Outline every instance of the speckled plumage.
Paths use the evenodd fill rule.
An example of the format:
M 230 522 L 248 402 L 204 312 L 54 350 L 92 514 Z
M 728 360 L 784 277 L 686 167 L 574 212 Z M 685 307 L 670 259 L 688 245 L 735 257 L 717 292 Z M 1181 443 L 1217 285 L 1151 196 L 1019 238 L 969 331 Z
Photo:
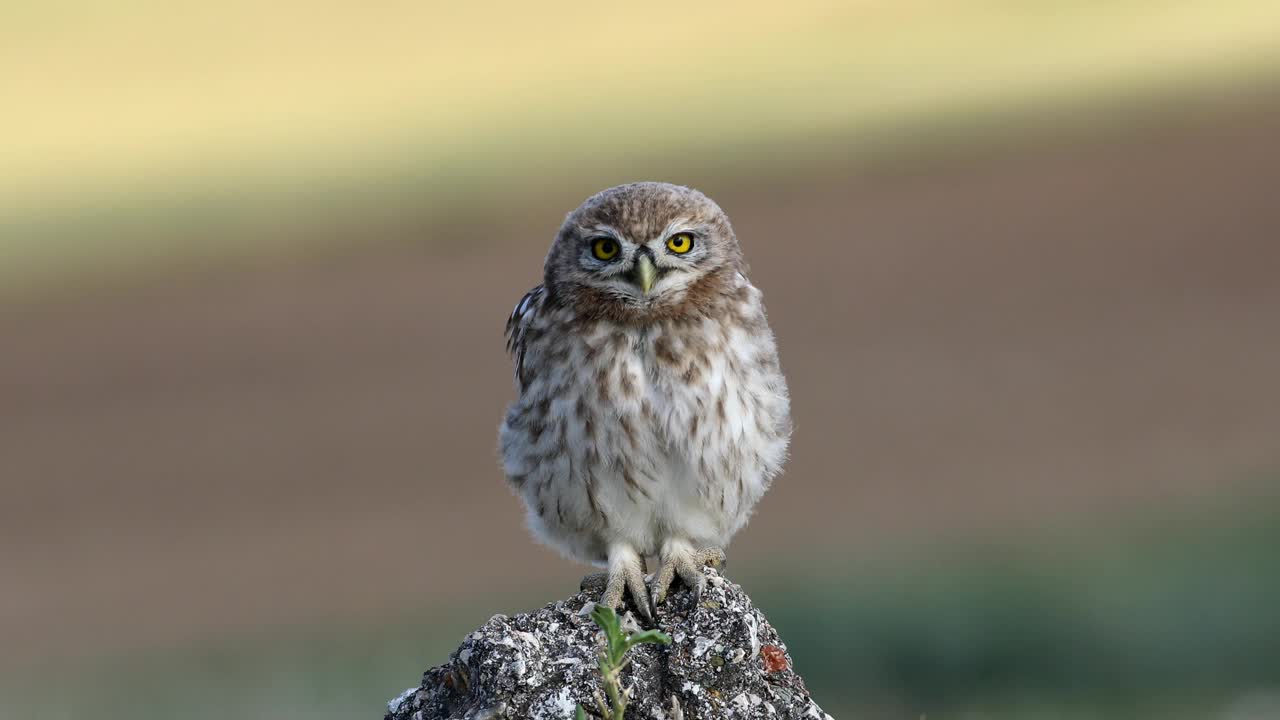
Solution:
M 727 217 L 716 204 L 695 190 L 661 183 L 638 183 L 612 188 L 594 196 L 566 218 L 545 262 L 544 282 L 519 301 L 507 324 L 508 343 L 515 360 L 518 398 L 509 408 L 499 434 L 506 478 L 528 507 L 530 527 L 537 537 L 577 560 L 609 566 L 609 583 L 602 601 L 616 605 L 624 587 L 637 597 L 644 592 L 643 557 L 661 558 L 654 599 L 660 602 L 674 574 L 696 584 L 702 561 L 713 559 L 743 525 L 784 462 L 790 431 L 788 394 L 760 293 L 747 279 L 742 254 Z M 592 255 L 592 242 L 610 237 L 620 245 L 617 256 L 605 262 Z M 667 239 L 681 232 L 693 236 L 693 249 L 681 256 L 667 250 Z M 647 293 L 638 277 L 644 263 L 657 275 Z

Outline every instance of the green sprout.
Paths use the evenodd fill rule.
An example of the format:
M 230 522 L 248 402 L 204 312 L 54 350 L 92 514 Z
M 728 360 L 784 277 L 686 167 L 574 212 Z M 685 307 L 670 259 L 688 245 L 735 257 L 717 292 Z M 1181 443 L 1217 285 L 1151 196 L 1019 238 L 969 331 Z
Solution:
M 637 645 L 650 643 L 667 645 L 671 643 L 671 637 L 657 630 L 647 630 L 631 635 L 624 634 L 617 614 L 609 607 L 596 605 L 591 614 L 592 619 L 604 632 L 606 641 L 598 659 L 598 666 L 603 678 L 607 701 L 597 694 L 596 700 L 599 717 L 605 720 L 623 720 L 632 689 L 623 689 L 621 685 L 621 673 L 629 661 L 625 657 L 628 651 Z M 575 720 L 587 720 L 588 716 L 584 708 L 578 704 L 575 713 Z

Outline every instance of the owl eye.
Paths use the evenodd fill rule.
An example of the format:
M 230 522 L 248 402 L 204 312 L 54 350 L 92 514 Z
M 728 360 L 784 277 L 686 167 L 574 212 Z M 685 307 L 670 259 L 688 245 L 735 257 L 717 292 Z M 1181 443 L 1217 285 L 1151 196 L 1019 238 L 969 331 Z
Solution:
M 592 245 L 592 252 L 595 258 L 606 261 L 614 258 L 618 255 L 619 247 L 617 241 L 611 238 L 599 238 L 594 241 Z
M 693 236 L 688 233 L 678 233 L 668 238 L 666 242 L 667 247 L 672 253 L 679 254 L 683 254 L 687 253 L 693 248 L 694 242 Z

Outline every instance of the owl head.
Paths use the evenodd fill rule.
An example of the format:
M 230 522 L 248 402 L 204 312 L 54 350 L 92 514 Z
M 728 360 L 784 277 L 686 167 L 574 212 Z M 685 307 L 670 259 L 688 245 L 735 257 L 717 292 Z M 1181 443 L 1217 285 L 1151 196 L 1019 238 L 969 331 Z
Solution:
M 744 269 L 741 251 L 727 216 L 716 203 L 695 189 L 665 183 L 641 182 L 612 187 L 593 196 L 567 216 L 546 259 L 544 284 L 554 298 L 574 305 L 579 317 L 606 318 L 620 323 L 646 323 L 673 317 L 695 317 L 707 314 L 732 290 L 734 275 Z

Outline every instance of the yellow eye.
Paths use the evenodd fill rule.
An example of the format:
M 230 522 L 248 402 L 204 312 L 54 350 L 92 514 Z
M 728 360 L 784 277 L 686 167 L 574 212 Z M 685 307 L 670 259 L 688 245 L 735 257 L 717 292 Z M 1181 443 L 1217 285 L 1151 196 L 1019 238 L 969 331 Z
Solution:
M 679 233 L 667 239 L 666 243 L 669 250 L 676 254 L 684 254 L 688 252 L 692 249 L 694 243 L 692 235 L 688 233 Z
M 600 260 L 610 260 L 617 256 L 619 249 L 617 241 L 611 238 L 599 238 L 593 242 L 592 247 L 593 255 Z

